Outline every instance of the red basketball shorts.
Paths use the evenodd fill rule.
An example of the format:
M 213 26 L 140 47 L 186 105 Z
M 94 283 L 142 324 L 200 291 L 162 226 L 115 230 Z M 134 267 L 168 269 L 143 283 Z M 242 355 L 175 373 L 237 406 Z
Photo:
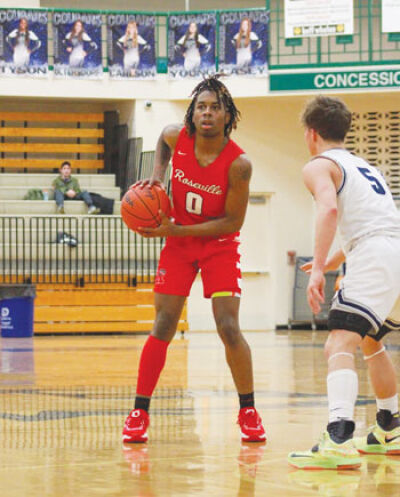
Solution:
M 154 291 L 158 293 L 173 295 L 188 296 L 196 274 L 200 271 L 203 284 L 204 297 L 209 298 L 217 292 L 227 292 L 240 297 L 241 289 L 240 255 L 238 249 L 240 243 L 231 237 L 222 237 L 215 239 L 195 237 L 169 237 L 161 253 L 155 281 Z

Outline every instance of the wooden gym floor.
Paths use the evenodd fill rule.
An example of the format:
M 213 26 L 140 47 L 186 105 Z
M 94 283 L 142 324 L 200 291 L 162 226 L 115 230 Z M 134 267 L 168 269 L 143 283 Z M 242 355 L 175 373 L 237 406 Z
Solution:
M 263 418 L 268 438 L 267 446 L 241 445 L 236 421 L 237 398 L 224 357 L 223 348 L 215 333 L 188 333 L 186 338 L 174 340 L 170 348 L 167 364 L 152 403 L 150 442 L 146 445 L 121 446 L 121 430 L 125 417 L 133 405 L 138 358 L 145 336 L 39 337 L 32 339 L 1 339 L 0 387 L 0 496 L 5 497 L 43 497 L 102 496 L 125 497 L 214 496 L 221 497 L 286 496 L 327 496 L 331 497 L 376 496 L 397 496 L 400 482 L 400 457 L 364 456 L 361 470 L 342 472 L 318 471 L 308 472 L 291 470 L 285 461 L 289 450 L 310 448 L 326 424 L 325 367 L 322 350 L 326 333 L 306 331 L 245 333 L 253 353 L 258 408 Z M 360 355 L 357 359 L 360 369 L 360 396 L 356 411 L 357 433 L 361 434 L 374 420 L 375 402 Z M 386 340 L 398 369 L 400 365 L 400 336 L 393 334 Z

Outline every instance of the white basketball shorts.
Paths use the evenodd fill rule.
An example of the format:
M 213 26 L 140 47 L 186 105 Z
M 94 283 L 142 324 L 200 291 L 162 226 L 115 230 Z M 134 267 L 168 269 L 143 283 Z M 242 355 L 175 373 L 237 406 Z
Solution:
M 393 318 L 395 322 L 400 322 L 400 304 L 396 304 L 400 295 L 400 237 L 390 236 L 380 234 L 363 238 L 356 243 L 346 256 L 346 272 L 344 277 L 341 281 L 340 288 L 333 300 L 331 309 L 334 309 L 361 315 L 369 321 L 376 332 L 386 320 L 390 318 L 392 313 L 396 314 Z

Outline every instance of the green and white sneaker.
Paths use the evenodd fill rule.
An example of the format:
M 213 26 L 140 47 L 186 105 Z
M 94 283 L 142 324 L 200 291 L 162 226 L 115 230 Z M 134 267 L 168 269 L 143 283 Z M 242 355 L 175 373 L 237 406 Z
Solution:
M 354 443 L 358 451 L 362 454 L 367 454 L 400 455 L 400 427 L 397 427 L 390 431 L 384 431 L 377 423 L 374 426 L 370 427 L 366 436 L 354 438 Z
M 309 470 L 316 469 L 328 469 L 335 470 L 356 469 L 361 466 L 361 458 L 354 444 L 353 439 L 350 439 L 340 444 L 333 441 L 326 430 L 322 435 L 318 443 L 311 450 L 302 452 L 293 452 L 289 454 L 288 459 L 289 464 L 297 468 Z

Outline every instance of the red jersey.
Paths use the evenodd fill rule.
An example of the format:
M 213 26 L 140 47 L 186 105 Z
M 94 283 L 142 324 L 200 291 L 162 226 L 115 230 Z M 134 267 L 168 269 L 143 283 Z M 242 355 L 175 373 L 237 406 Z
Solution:
M 219 155 L 212 163 L 205 167 L 200 166 L 196 158 L 194 149 L 195 141 L 195 136 L 189 136 L 184 127 L 179 135 L 172 160 L 172 182 L 173 216 L 177 224 L 185 225 L 202 223 L 213 219 L 222 217 L 225 213 L 225 205 L 228 188 L 228 180 L 229 170 L 232 162 L 244 152 L 234 141 L 229 140 Z

